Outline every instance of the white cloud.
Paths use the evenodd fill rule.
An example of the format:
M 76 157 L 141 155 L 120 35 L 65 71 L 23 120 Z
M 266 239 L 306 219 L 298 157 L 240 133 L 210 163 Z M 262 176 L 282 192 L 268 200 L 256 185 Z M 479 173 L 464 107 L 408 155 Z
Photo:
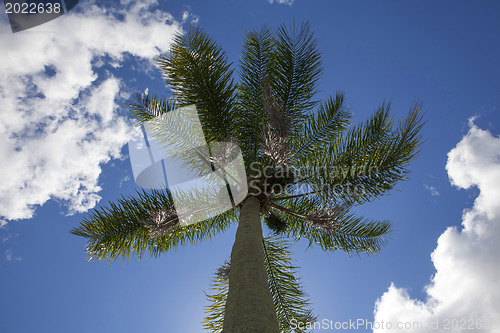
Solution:
M 7 249 L 5 252 L 5 257 L 6 261 L 13 261 L 13 260 L 18 262 L 22 260 L 23 258 L 20 256 L 15 256 L 12 249 Z
M 199 20 L 199 16 L 193 14 L 188 11 L 184 11 L 182 15 L 182 23 L 185 23 L 189 21 L 187 20 L 190 20 L 190 24 L 197 24 Z
M 452 329 L 456 325 L 465 324 L 465 328 L 489 325 L 489 320 L 496 321 L 496 328 L 486 328 L 483 332 L 500 332 L 500 268 L 498 257 L 500 250 L 500 152 L 500 138 L 493 136 L 490 132 L 477 128 L 471 121 L 469 133 L 449 152 L 446 168 L 452 184 L 460 188 L 467 189 L 477 185 L 479 193 L 472 208 L 464 211 L 462 219 L 462 228 L 450 227 L 439 237 L 437 246 L 431 256 L 436 272 L 426 289 L 427 299 L 423 301 L 411 299 L 405 290 L 392 285 L 377 302 L 375 310 L 375 322 L 408 323 L 419 322 L 425 325 L 411 332 L 431 332 L 442 331 L 459 332 L 468 330 Z M 444 326 L 449 320 L 450 330 L 446 330 Z M 390 332 L 402 332 L 406 330 L 391 329 Z M 376 328 L 375 332 L 390 331 Z M 439 330 L 435 329 L 439 323 Z M 459 321 L 452 322 L 453 318 Z
M 18 33 L 1 33 L 0 74 L 0 211 L 0 226 L 5 224 L 5 220 L 27 219 L 33 216 L 37 207 L 52 199 L 67 201 L 69 213 L 82 212 L 94 207 L 100 198 L 98 181 L 102 165 L 113 158 L 119 158 L 121 149 L 128 140 L 134 129 L 118 113 L 117 99 L 124 95 L 125 88 L 120 78 L 105 71 L 102 66 L 114 64 L 120 67 L 126 57 L 151 64 L 156 56 L 167 51 L 175 34 L 181 29 L 179 23 L 173 20 L 170 14 L 155 9 L 156 1 L 122 1 L 118 9 L 102 9 L 92 1 L 81 3 L 70 13 L 43 25 Z M 10 31 L 6 22 L 0 21 L 0 31 Z
M 285 4 L 291 6 L 292 6 L 295 0 L 268 0 L 271 4 L 275 3 L 280 4 Z
M 119 185 L 120 189 L 122 187 L 124 183 L 128 182 L 130 179 L 131 178 L 127 175 L 121 179 Z
M 17 237 L 20 234 L 15 234 L 9 233 L 7 234 L 1 238 L 1 242 L 4 243 L 8 241 L 13 238 Z
M 432 186 L 424 185 L 424 188 L 430 192 L 432 196 L 439 196 L 440 194 L 436 187 Z

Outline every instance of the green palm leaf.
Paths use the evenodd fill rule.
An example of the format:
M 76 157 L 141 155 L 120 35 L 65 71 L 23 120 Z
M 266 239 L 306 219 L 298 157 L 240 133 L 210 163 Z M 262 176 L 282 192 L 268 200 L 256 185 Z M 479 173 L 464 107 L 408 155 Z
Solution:
M 332 200 L 341 200 L 349 204 L 356 202 L 360 204 L 377 198 L 394 188 L 397 182 L 407 179 L 409 163 L 418 156 L 422 140 L 419 133 L 423 125 L 421 110 L 421 104 L 417 103 L 410 111 L 406 119 L 394 128 L 392 119 L 389 115 L 389 106 L 381 106 L 367 122 L 351 130 L 345 135 L 339 137 L 336 141 L 312 151 L 305 157 L 297 158 L 293 167 L 299 170 L 303 179 L 302 188 L 306 189 L 302 193 L 320 199 L 322 204 Z
M 319 246 L 325 251 L 342 250 L 349 254 L 359 254 L 363 253 L 372 254 L 378 253 L 387 241 L 386 236 L 391 231 L 391 224 L 387 221 L 377 221 L 356 216 L 349 212 L 349 207 L 332 205 L 327 207 L 310 197 L 301 197 L 281 202 L 279 205 L 271 202 L 272 212 L 287 222 L 286 235 L 295 239 L 306 238 L 309 242 L 309 246 L 314 244 Z
M 304 293 L 299 279 L 295 276 L 297 272 L 297 267 L 293 266 L 291 257 L 290 244 L 284 239 L 276 237 L 268 237 L 263 240 L 265 255 L 265 263 L 268 275 L 269 285 L 274 302 L 281 332 L 287 333 L 292 332 L 304 332 L 302 329 L 291 329 L 292 322 L 304 324 L 296 326 L 305 327 L 306 323 L 316 321 L 316 316 L 313 315 L 311 310 L 307 308 L 310 304 Z
M 233 107 L 235 98 L 235 85 L 232 78 L 233 71 L 225 53 L 219 45 L 209 37 L 199 28 L 191 27 L 186 35 L 179 35 L 175 37 L 169 55 L 160 58 L 158 62 L 169 85 L 177 101 L 181 106 L 195 104 L 197 108 L 207 141 L 225 141 L 232 137 L 235 130 L 235 123 Z
M 163 98 L 159 98 L 155 95 L 151 95 L 143 93 L 136 93 L 133 98 L 130 102 L 126 104 L 130 109 L 134 118 L 138 120 L 140 124 L 142 124 L 155 118 L 161 115 L 169 112 L 177 108 L 175 101 Z
M 351 115 L 344 103 L 344 93 L 337 93 L 336 98 L 330 98 L 325 102 L 320 104 L 318 111 L 307 116 L 303 122 L 295 128 L 291 138 L 290 148 L 295 158 L 306 163 L 310 158 L 309 154 L 324 150 L 342 134 L 346 131 Z
M 73 229 L 70 233 L 87 238 L 87 246 L 86 251 L 89 258 L 112 261 L 116 259 L 128 260 L 131 255 L 143 256 L 146 252 L 155 257 L 177 246 L 189 243 L 196 243 L 202 240 L 208 239 L 228 228 L 235 215 L 232 210 L 202 222 L 181 227 L 176 221 L 177 215 L 174 209 L 172 197 L 168 191 L 153 190 L 149 192 L 144 191 L 138 192 L 136 197 L 123 197 L 115 203 L 111 202 L 108 207 L 97 208 L 82 221 L 79 227 Z
M 211 289 L 216 292 L 213 294 L 205 294 L 210 303 L 209 305 L 205 307 L 205 317 L 203 323 L 203 328 L 209 330 L 213 333 L 218 333 L 222 332 L 226 301 L 229 289 L 229 281 L 228 276 L 221 276 L 220 274 L 216 274 L 212 281 Z
M 257 31 L 250 31 L 246 34 L 240 64 L 240 72 L 239 70 L 240 81 L 238 88 L 237 116 L 238 120 L 238 141 L 244 153 L 245 160 L 249 163 L 257 159 L 258 149 L 262 142 L 262 137 L 263 125 L 267 120 L 263 102 L 264 87 L 271 79 L 269 75 L 273 67 L 274 57 L 274 39 L 271 32 L 268 28 L 264 27 Z
M 293 125 L 299 123 L 303 115 L 318 103 L 312 100 L 317 91 L 316 85 L 322 71 L 320 56 L 321 55 L 317 47 L 317 42 L 312 33 L 308 23 L 302 23 L 300 26 L 292 25 L 291 30 L 282 25 L 277 31 L 275 61 L 272 72 L 273 79 L 271 82 L 273 90 L 276 95 L 276 99 L 283 109 L 286 115 L 290 117 Z

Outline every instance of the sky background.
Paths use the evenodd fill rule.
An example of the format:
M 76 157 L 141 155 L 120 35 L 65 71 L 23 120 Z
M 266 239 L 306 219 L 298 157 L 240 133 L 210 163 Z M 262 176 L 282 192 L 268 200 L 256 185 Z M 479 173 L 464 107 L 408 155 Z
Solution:
M 71 332 L 200 332 L 213 272 L 229 258 L 236 226 L 211 241 L 181 247 L 156 259 L 145 258 L 113 263 L 88 262 L 84 253 L 85 241 L 68 232 L 80 222 L 88 210 L 136 191 L 126 144 L 135 129 L 123 104 L 137 90 L 169 96 L 153 59 L 167 52 L 174 35 L 196 23 L 224 47 L 231 62 L 237 64 L 245 32 L 266 25 L 271 27 L 309 20 L 322 54 L 324 72 L 319 84 L 321 99 L 344 90 L 356 123 L 365 120 L 384 101 L 391 101 L 394 118 L 402 120 L 414 102 L 421 99 L 427 122 L 422 133 L 426 140 L 420 157 L 410 165 L 410 179 L 382 199 L 355 209 L 367 218 L 392 220 L 394 229 L 386 248 L 377 256 L 350 257 L 340 252 L 326 253 L 299 241 L 293 248 L 304 286 L 319 320 L 338 322 L 361 319 L 374 323 L 419 322 L 444 324 L 449 319 L 474 319 L 474 325 L 496 319 L 497 328 L 485 332 L 500 332 L 500 241 L 500 32 L 500 3 L 493 1 L 273 1 L 263 0 L 171 1 L 106 1 L 104 5 L 88 0 L 81 0 L 72 12 L 48 23 L 13 35 L 2 4 L 0 14 L 0 333 Z M 376 332 L 401 332 L 396 329 L 376 329 Z M 350 332 L 372 332 L 360 326 Z M 414 332 L 436 332 L 429 328 Z

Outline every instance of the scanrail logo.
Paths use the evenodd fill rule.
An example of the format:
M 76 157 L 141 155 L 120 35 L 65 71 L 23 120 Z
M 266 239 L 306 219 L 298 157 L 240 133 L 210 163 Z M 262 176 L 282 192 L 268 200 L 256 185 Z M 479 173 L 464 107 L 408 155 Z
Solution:
M 8 16 L 11 28 L 14 33 L 35 27 L 50 21 L 63 15 L 72 9 L 78 4 L 79 0 L 16 0 L 4 0 L 5 8 L 5 12 Z
M 248 187 L 243 158 L 240 148 L 232 142 L 211 142 L 207 145 L 195 106 L 191 105 L 173 110 L 145 122 L 142 127 L 142 136 L 130 141 L 128 145 L 130 158 L 135 181 L 138 186 L 148 189 L 163 189 L 168 188 L 172 196 L 177 214 L 181 225 L 193 224 L 218 215 L 230 209 L 241 202 L 248 193 Z

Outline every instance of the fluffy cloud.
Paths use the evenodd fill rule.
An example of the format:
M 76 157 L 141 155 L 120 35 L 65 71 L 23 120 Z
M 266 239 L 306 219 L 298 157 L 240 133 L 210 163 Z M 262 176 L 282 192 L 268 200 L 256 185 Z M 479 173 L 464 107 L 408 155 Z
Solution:
M 81 3 L 70 13 L 45 24 L 23 32 L 12 34 L 7 22 L 0 21 L 0 43 L 2 49 L 0 59 L 0 225 L 6 224 L 4 220 L 27 219 L 32 217 L 37 207 L 52 199 L 62 200 L 68 203 L 68 213 L 82 212 L 92 208 L 100 198 L 98 181 L 102 165 L 111 159 L 120 157 L 120 151 L 134 130 L 124 117 L 119 116 L 117 100 L 126 88 L 120 78 L 105 69 L 111 65 L 118 68 L 125 59 L 152 63 L 156 56 L 167 51 L 175 34 L 180 31 L 180 24 L 173 19 L 170 14 L 157 10 L 155 1 L 137 1 L 124 0 L 113 9 L 101 8 L 92 1 Z
M 292 6 L 295 0 L 268 0 L 271 4 L 275 3 L 280 4 L 285 4 L 291 6 Z
M 500 138 L 493 136 L 490 132 L 479 129 L 471 121 L 469 133 L 449 152 L 446 168 L 452 184 L 460 188 L 466 189 L 477 186 L 479 193 L 472 208 L 464 211 L 462 219 L 462 228 L 450 227 L 439 237 L 437 246 L 431 256 L 436 272 L 426 290 L 428 299 L 424 302 L 410 298 L 405 290 L 392 285 L 377 302 L 375 309 L 375 322 L 401 323 L 410 327 L 414 323 L 423 323 L 422 327 L 415 326 L 412 330 L 391 328 L 390 332 L 425 332 L 448 331 L 453 332 L 468 331 L 472 328 L 483 328 L 482 332 L 500 332 L 500 265 L 498 265 L 498 255 L 500 251 L 500 185 Z M 496 322 L 495 328 L 486 328 L 492 321 Z M 380 327 L 376 332 L 389 331 Z M 448 322 L 449 330 L 444 327 Z

